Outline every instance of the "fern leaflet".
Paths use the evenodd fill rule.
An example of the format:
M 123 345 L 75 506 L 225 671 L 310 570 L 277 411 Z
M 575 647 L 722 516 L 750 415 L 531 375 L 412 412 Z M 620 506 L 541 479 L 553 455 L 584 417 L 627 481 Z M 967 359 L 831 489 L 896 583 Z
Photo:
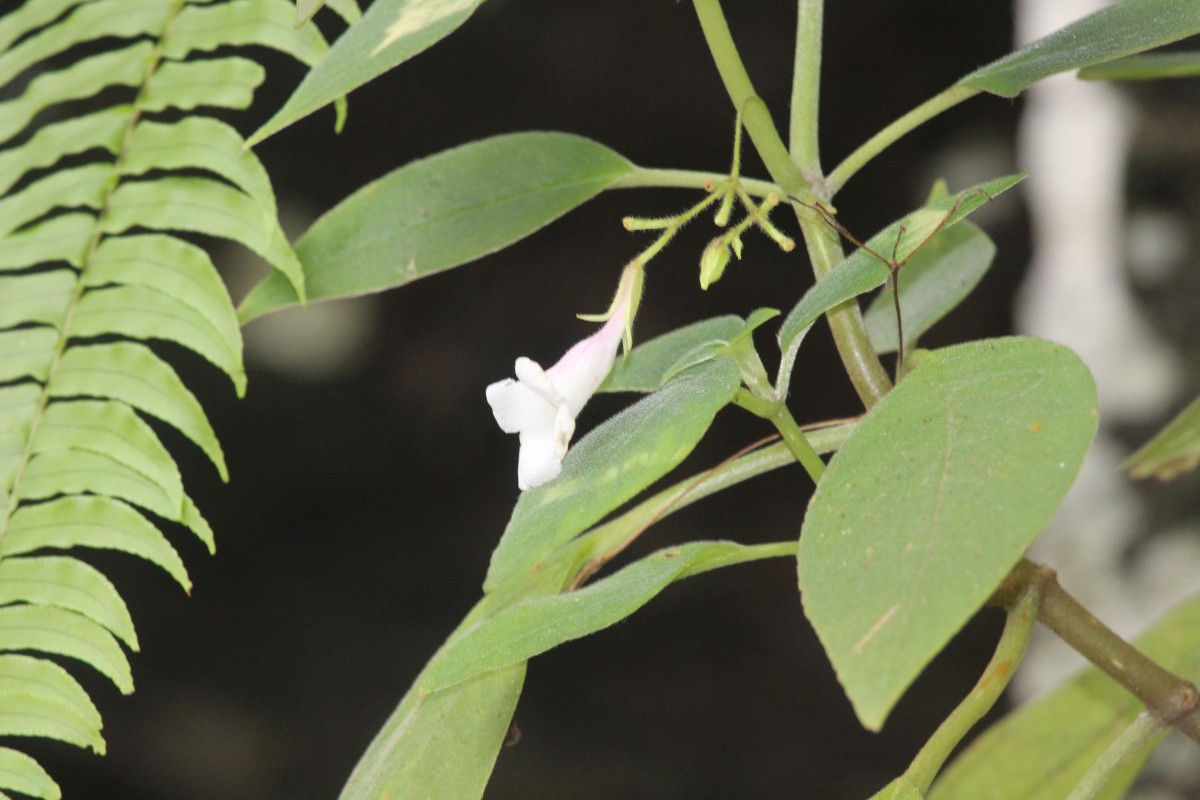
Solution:
M 171 341 L 199 355 L 226 374 L 240 397 L 245 388 L 241 335 L 232 303 L 205 250 L 182 236 L 193 234 L 234 240 L 263 257 L 303 295 L 303 272 L 278 224 L 273 192 L 266 172 L 233 127 L 196 109 L 245 109 L 265 75 L 261 65 L 227 48 L 252 44 L 283 51 L 311 67 L 328 47 L 314 26 L 294 27 L 295 6 L 284 0 L 28 0 L 0 17 L 0 85 L 11 87 L 0 107 L 0 735 L 48 737 L 104 753 L 100 714 L 78 682 L 51 655 L 85 662 L 127 694 L 134 688 L 126 650 L 139 649 L 129 610 L 109 579 L 77 556 L 85 547 L 123 551 L 158 565 L 189 592 L 188 571 L 159 526 L 164 521 L 180 524 L 214 550 L 212 532 L 185 490 L 178 467 L 145 418 L 154 418 L 176 429 L 205 453 L 224 481 L 229 477 L 219 443 L 200 404 L 148 341 Z M 0 747 L 0 790 L 55 800 L 62 792 L 40 765 L 16 748 Z M 358 13 L 355 2 L 329 4 L 349 20 Z

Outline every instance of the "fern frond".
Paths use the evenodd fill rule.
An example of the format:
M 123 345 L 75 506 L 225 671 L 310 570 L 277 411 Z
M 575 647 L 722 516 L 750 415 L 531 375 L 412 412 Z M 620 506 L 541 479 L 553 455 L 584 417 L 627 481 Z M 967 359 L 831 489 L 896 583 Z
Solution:
M 241 334 L 230 298 L 206 251 L 183 235 L 232 239 L 264 258 L 303 294 L 303 272 L 279 225 L 275 199 L 267 173 L 236 130 L 203 110 L 246 108 L 265 76 L 263 68 L 243 54 L 212 56 L 219 47 L 256 46 L 280 50 L 311 66 L 328 47 L 315 26 L 292 28 L 295 7 L 285 0 L 28 0 L 0 17 L 0 85 L 12 83 L 20 92 L 0 105 L 0 735 L 50 737 L 104 753 L 100 716 L 81 686 L 54 658 L 83 661 L 127 694 L 134 688 L 126 651 L 139 649 L 132 618 L 114 585 L 80 556 L 89 549 L 119 550 L 158 565 L 188 592 L 192 584 L 180 556 L 159 527 L 163 520 L 190 530 L 212 552 L 213 532 L 186 491 L 180 471 L 147 417 L 176 429 L 203 451 L 225 481 L 228 477 L 222 450 L 201 405 L 151 343 L 170 341 L 202 357 L 229 376 L 239 396 L 245 389 Z M 0 798 L 9 791 L 42 798 L 59 798 L 60 790 L 36 762 L 16 749 L 0 748 Z M 353 1 L 333 3 L 344 17 L 358 12 Z

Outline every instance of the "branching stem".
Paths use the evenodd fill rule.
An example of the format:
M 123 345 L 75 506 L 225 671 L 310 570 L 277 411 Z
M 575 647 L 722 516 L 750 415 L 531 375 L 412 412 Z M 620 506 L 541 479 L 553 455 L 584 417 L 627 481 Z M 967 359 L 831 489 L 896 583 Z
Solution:
M 993 595 L 992 602 L 1010 607 L 1031 587 L 1040 595 L 1039 620 L 1070 646 L 1136 696 L 1153 716 L 1165 725 L 1175 727 L 1194 740 L 1200 743 L 1200 693 L 1194 684 L 1166 670 L 1108 628 L 1062 588 L 1053 569 L 1022 559 Z

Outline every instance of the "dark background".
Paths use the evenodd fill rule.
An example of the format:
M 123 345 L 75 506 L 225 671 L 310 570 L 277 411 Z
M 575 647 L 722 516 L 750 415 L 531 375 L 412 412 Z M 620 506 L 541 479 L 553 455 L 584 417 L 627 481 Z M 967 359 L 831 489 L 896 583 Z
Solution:
M 61 745 L 36 743 L 35 750 L 70 798 L 334 798 L 361 753 L 433 651 L 478 597 L 487 561 L 514 501 L 517 441 L 497 430 L 482 394 L 522 353 L 547 364 L 591 329 L 573 315 L 605 308 L 622 265 L 651 239 L 621 230 L 620 216 L 675 213 L 696 200 L 694 192 L 647 190 L 607 194 L 502 253 L 338 311 L 363 342 L 323 379 L 255 356 L 256 322 L 247 328 L 250 393 L 238 403 L 219 374 L 185 354 L 174 360 L 204 402 L 226 450 L 233 482 L 224 487 L 188 444 L 166 435 L 192 493 L 218 534 L 215 558 L 183 535 L 175 536 L 196 585 L 190 600 L 153 568 L 117 556 L 99 559 L 133 609 L 144 651 L 133 659 L 138 692 L 124 700 L 98 680 L 87 683 L 103 713 L 110 754 L 102 760 Z M 865 798 L 903 770 L 919 744 L 972 685 L 1000 625 L 985 611 L 908 693 L 880 735 L 861 730 L 800 610 L 792 563 L 782 560 L 723 570 L 674 586 L 628 621 L 535 659 L 516 716 L 521 743 L 501 752 L 488 798 Z M 601 141 L 640 165 L 721 171 L 728 167 L 733 116 L 689 3 L 624 1 L 599 4 L 490 0 L 452 37 L 351 95 L 347 129 L 335 137 L 328 109 L 282 132 L 259 147 L 285 211 L 310 220 L 365 183 L 419 157 L 492 134 L 537 129 L 570 131 Z M 853 0 L 828 4 L 821 142 L 826 170 L 885 123 L 1011 47 L 1010 3 Z M 980 97 L 902 139 L 837 197 L 842 220 L 862 237 L 916 205 L 939 175 L 956 188 L 1017 169 L 1010 146 L 1021 103 Z M 812 280 L 801 250 L 784 257 L 764 237 L 748 236 L 745 259 L 705 294 L 696 285 L 698 254 L 713 230 L 699 220 L 651 265 L 637 335 L 643 340 L 705 316 L 792 305 Z M 693 507 L 649 531 L 632 556 L 678 541 L 721 536 L 754 543 L 795 537 L 809 491 L 805 475 L 793 467 Z M 979 292 L 928 337 L 932 345 L 1007 332 L 1010 298 L 1028 251 L 1020 195 L 1014 191 L 978 217 L 1002 250 Z M 734 36 L 779 126 L 786 128 L 794 2 L 727 3 Z M 793 385 L 793 411 L 804 422 L 861 410 L 820 325 L 802 352 Z M 693 470 L 714 463 L 769 431 L 749 415 L 730 408 L 690 463 Z M 237 118 L 246 133 L 277 109 L 302 75 L 301 67 L 271 53 L 260 53 L 271 74 L 254 113 Z M 631 400 L 626 395 L 597 398 L 579 420 L 582 433 Z M 289 337 L 301 365 L 308 345 L 339 334 L 307 331 L 301 319 Z M 776 220 L 795 235 L 794 221 L 777 212 Z M 764 176 L 752 157 L 744 173 Z

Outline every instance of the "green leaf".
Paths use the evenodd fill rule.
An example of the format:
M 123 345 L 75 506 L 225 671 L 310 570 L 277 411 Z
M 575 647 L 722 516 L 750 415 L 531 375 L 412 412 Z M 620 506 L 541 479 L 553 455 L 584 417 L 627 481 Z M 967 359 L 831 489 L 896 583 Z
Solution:
M 145 87 L 140 97 L 140 105 L 144 111 L 155 112 L 173 108 L 187 111 L 206 106 L 239 109 L 249 108 L 255 91 L 265 78 L 265 70 L 257 63 L 245 58 L 235 57 L 211 58 L 189 62 L 163 62 Z
M 24 474 L 21 490 L 22 497 L 30 500 L 47 499 L 60 494 L 90 493 L 123 499 L 172 521 L 181 521 L 182 506 L 174 502 L 158 482 L 107 456 L 87 451 L 53 451 L 34 455 L 30 460 Z
M 177 466 L 154 432 L 128 405 L 114 401 L 87 399 L 49 403 L 44 412 L 40 428 L 32 449 L 34 454 L 62 451 L 86 451 L 102 455 L 117 461 L 156 484 L 174 507 L 181 507 L 183 491 L 182 479 Z
M 1197 398 L 1182 411 L 1156 435 L 1125 461 L 1123 466 L 1135 478 L 1154 477 L 1163 481 L 1171 480 L 1180 475 L 1195 469 L 1200 462 L 1200 398 Z
M 0 678 L 0 736 L 23 736 L 52 738 L 84 748 L 89 748 L 101 755 L 105 753 L 105 744 L 98 727 L 76 717 L 71 710 L 45 697 L 19 692 L 6 691 Z
M 55 164 L 60 158 L 93 149 L 103 149 L 115 155 L 128 124 L 129 112 L 124 108 L 110 108 L 81 117 L 66 120 L 42 127 L 22 145 L 0 152 L 0 193 L 6 192 L 27 172 Z
M 783 548 L 776 545 L 745 546 L 731 542 L 715 541 L 692 543 L 660 551 L 631 564 L 611 576 L 578 590 L 549 596 L 536 596 L 514 604 L 468 630 L 448 644 L 420 680 L 421 692 L 431 694 L 486 672 L 521 662 L 563 643 L 606 628 L 629 616 L 673 582 L 700 572 L 757 559 L 795 554 L 795 546 L 789 543 Z
M 96 337 L 117 332 L 127 336 L 143 339 L 157 339 L 176 342 L 203 357 L 226 373 L 232 381 L 239 396 L 244 395 L 246 380 L 242 359 L 240 336 L 232 342 L 188 305 L 167 294 L 138 285 L 120 285 L 85 293 L 79 303 L 71 331 L 73 337 Z
M 16 229 L 58 207 L 76 206 L 92 208 L 99 208 L 104 199 L 105 193 L 113 178 L 113 171 L 110 166 L 102 164 L 89 164 L 84 166 L 59 170 L 23 188 L 18 192 L 0 199 L 0 236 L 6 236 Z
M 888 267 L 877 258 L 861 249 L 856 249 L 828 275 L 805 294 L 783 322 L 779 334 L 780 350 L 786 354 L 821 315 L 843 302 L 883 285 L 889 276 Z M 944 232 L 982 205 L 1023 180 L 1026 176 L 1022 173 L 996 179 L 970 188 L 956 195 L 933 202 L 886 227 L 865 243 L 876 252 L 890 256 L 899 236 L 901 244 L 896 257 L 902 261 L 930 235 L 945 219 Z M 957 196 L 962 198 L 951 217 L 945 217 L 954 206 Z M 902 236 L 899 229 L 902 225 L 906 229 Z
M 972 223 L 965 222 L 937 235 L 901 269 L 898 276 L 905 340 L 905 353 L 912 353 L 918 338 L 960 303 L 975 287 L 989 268 L 996 252 L 995 245 L 985 233 Z M 894 352 L 897 348 L 897 328 L 893 297 L 885 291 L 876 297 L 864 315 L 864 321 L 876 353 Z
M 116 550 L 140 557 L 159 566 L 176 580 L 184 590 L 190 592 L 191 583 L 182 561 L 174 548 L 160 531 L 131 507 L 116 499 L 101 496 L 73 495 L 35 504 L 22 504 L 12 516 L 0 552 L 3 558 L 46 549 L 68 550 L 75 547 L 83 547 Z
M 799 551 L 799 583 L 805 608 L 863 725 L 876 731 L 911 682 L 992 593 L 1051 517 L 1073 480 L 1097 427 L 1094 381 L 1081 361 L 1067 348 L 1038 339 L 1010 338 L 981 341 L 924 354 L 913 370 L 867 417 L 833 459 L 811 502 L 804 522 Z
M 708 361 L 678 376 L 674 381 L 603 423 L 572 447 L 564 459 L 562 473 L 554 481 L 522 494 L 499 544 L 494 551 L 484 588 L 490 592 L 510 577 L 536 565 L 549 554 L 674 468 L 695 447 L 719 410 L 729 403 L 740 383 L 738 367 L 730 358 Z
M 16 6 L 0 18 L 0 52 L 9 50 L 12 44 L 24 36 L 53 21 L 70 9 L 90 0 L 42 0 L 42 2 L 26 3 Z
M 58 556 L 7 557 L 0 564 L 0 605 L 21 602 L 61 608 L 74 611 L 105 627 L 134 651 L 140 649 L 128 608 L 108 579 L 93 567 L 75 558 Z
M 1053 692 L 1008 714 L 976 739 L 935 782 L 929 800 L 1008 800 L 1017 796 L 1026 800 L 1059 800 L 1065 798 L 1100 754 L 1145 707 L 1127 690 L 1094 667 L 1088 668 Z M 1134 643 L 1140 651 L 1170 671 L 1195 681 L 1200 675 L 1200 597 L 1194 597 L 1177 607 Z M 1101 796 L 1107 800 L 1122 798 L 1152 748 L 1148 748 L 1135 759 L 1134 768 L 1110 782 Z
M 77 7 L 66 17 L 24 39 L 17 45 L 0 53 L 0 85 L 6 85 L 27 69 L 80 43 L 93 41 L 107 37 L 132 38 L 151 30 L 162 30 L 171 12 L 169 5 L 162 3 L 130 3 L 126 0 L 93 0 Z
M 55 329 L 47 327 L 34 327 L 0 332 L 0 381 L 9 381 L 25 377 L 44 380 L 60 337 Z
M 261 256 L 285 277 L 292 290 L 304 292 L 304 273 L 299 261 L 290 248 L 275 216 L 266 212 L 248 195 L 223 183 L 204 178 L 186 177 L 166 177 L 151 181 L 123 181 L 109 198 L 101 228 L 106 233 L 120 233 L 135 227 L 194 232 L 234 240 Z
M 20 270 L 42 263 L 54 261 L 63 261 L 77 268 L 81 266 L 88 250 L 95 223 L 94 216 L 86 213 L 70 213 L 56 216 L 25 228 L 18 232 L 0 236 L 0 271 Z
M 653 392 L 661 388 L 676 374 L 697 362 L 694 357 L 700 354 L 711 356 L 713 346 L 724 345 L 742 330 L 744 320 L 734 315 L 727 315 L 691 324 L 655 338 L 637 346 L 623 358 L 618 359 L 609 375 L 600 387 L 598 392 L 617 392 L 624 391 Z
M 283 107 L 249 139 L 249 144 L 254 145 L 276 132 L 328 104 L 429 47 L 455 30 L 473 13 L 482 0 L 375 0 L 360 21 L 351 26 L 337 41 L 319 64 L 310 71 Z
M 1200 5 L 1191 0 L 1123 0 L 1076 21 L 1037 41 L 965 76 L 958 82 L 1002 97 L 1014 97 L 1034 83 L 1061 72 L 1086 67 L 1144 51 L 1200 33 Z
M 0 607 L 0 650 L 30 650 L 66 656 L 84 661 L 111 680 L 123 694 L 129 694 L 134 690 L 128 661 L 119 645 L 109 632 L 93 621 L 75 612 L 47 606 L 15 605 Z
M 141 41 L 119 50 L 111 51 L 79 60 L 64 69 L 40 74 L 30 82 L 23 94 L 12 100 L 0 104 L 0 143 L 7 141 L 24 129 L 39 112 L 53 104 L 92 98 L 110 85 L 137 86 L 145 79 L 145 63 L 153 51 L 153 45 L 147 41 Z
M 62 795 L 59 787 L 36 761 L 23 753 L 9 748 L 0 747 L 0 787 L 45 800 L 61 800 Z
M 1176 51 L 1132 56 L 1100 64 L 1080 70 L 1078 77 L 1084 80 L 1152 80 L 1200 76 L 1200 51 Z
M 328 49 L 324 39 L 314 26 L 298 28 L 293 25 L 294 6 L 286 0 L 231 0 L 209 5 L 190 4 L 186 6 L 173 21 L 168 36 L 164 39 L 164 57 L 172 59 L 181 59 L 195 51 L 211 51 L 222 47 L 256 45 L 268 47 L 292 56 L 309 67 L 313 66 Z
M 206 252 L 197 246 L 171 236 L 148 234 L 105 238 L 95 251 L 83 276 L 83 284 L 90 289 L 112 284 L 139 285 L 172 297 L 194 310 L 239 355 L 242 351 L 242 336 L 229 293 Z
M 412 800 L 474 798 L 482 797 L 499 750 L 508 733 L 526 672 L 523 663 L 481 675 L 443 692 L 422 696 L 414 684 L 362 756 L 339 796 L 339 800 Z
M 473 260 L 506 247 L 591 198 L 634 168 L 618 154 L 586 138 L 560 133 L 518 133 L 473 142 L 409 164 L 360 189 L 318 220 L 296 243 L 296 252 L 304 266 L 310 301 L 382 291 Z M 283 280 L 270 276 L 251 291 L 238 310 L 243 323 L 267 312 L 297 304 L 295 293 Z
M 173 426 L 203 450 L 217 469 L 222 479 L 228 482 L 228 474 L 222 450 L 202 407 L 171 367 L 144 345 L 133 342 L 117 342 L 106 344 L 72 346 L 65 352 L 54 380 L 48 388 L 53 397 L 72 397 L 81 396 L 104 397 L 122 401 Z M 0 375 L 3 367 L 4 334 L 0 334 Z
M 34 322 L 57 326 L 61 324 L 65 318 L 76 282 L 75 272 L 68 270 L 56 270 L 8 277 L 2 281 L 3 292 L 0 296 L 0 327 L 10 328 L 23 323 Z

